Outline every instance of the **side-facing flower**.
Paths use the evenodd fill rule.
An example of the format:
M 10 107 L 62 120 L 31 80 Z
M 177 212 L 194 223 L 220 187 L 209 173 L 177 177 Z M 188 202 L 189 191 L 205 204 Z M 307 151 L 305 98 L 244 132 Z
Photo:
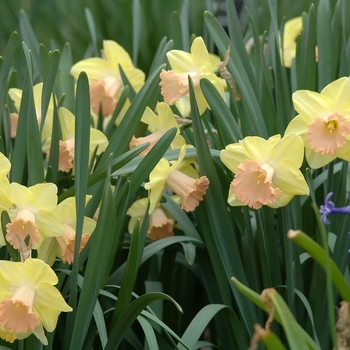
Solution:
M 294 195 L 308 195 L 309 189 L 303 176 L 299 169 L 302 163 L 304 150 L 302 139 L 298 135 L 290 134 L 283 138 L 278 135 L 273 136 L 267 140 L 256 136 L 247 137 L 237 143 L 231 144 L 221 151 L 220 160 L 236 175 L 230 186 L 228 199 L 228 203 L 233 206 L 247 205 L 252 208 L 258 209 L 265 205 L 275 208 L 286 205 Z
M 174 115 L 169 105 L 163 102 L 157 103 L 157 115 L 147 106 L 142 117 L 141 121 L 148 125 L 148 129 L 151 133 L 144 137 L 132 138 L 130 142 L 130 149 L 134 148 L 137 146 L 146 142 L 150 142 L 150 145 L 139 155 L 146 155 L 150 150 L 156 143 L 165 133 L 165 132 L 174 127 L 178 128 L 177 129 L 177 134 L 171 144 L 169 149 L 174 149 L 181 148 L 186 142 L 184 138 L 180 134 L 179 126 L 175 119 Z
M 198 177 L 198 173 L 187 162 L 183 161 L 186 153 L 186 148 L 184 144 L 180 151 L 178 160 L 174 162 L 170 162 L 163 157 L 149 175 L 149 181 L 144 186 L 146 190 L 149 190 L 149 194 L 150 206 L 149 213 L 152 213 L 156 206 L 160 201 L 166 187 L 168 187 L 181 198 L 182 202 L 181 208 L 188 212 L 195 209 L 203 199 L 204 194 L 209 186 L 209 179 L 205 176 Z
M 52 269 L 39 259 L 34 259 L 30 258 L 24 262 L 0 261 L 0 337 L 8 341 L 12 342 L 16 339 L 24 339 L 33 333 L 44 345 L 48 344 L 43 327 L 50 333 L 55 329 L 58 317 L 61 312 L 69 312 L 73 309 L 67 304 L 58 290 L 55 286 L 58 282 L 58 278 Z
M 38 257 L 51 266 L 57 257 L 61 258 L 63 262 L 66 262 L 70 264 L 74 262 L 74 257 L 76 234 L 76 214 L 75 197 L 69 197 L 57 205 L 54 211 L 64 227 L 64 233 L 62 236 L 50 237 L 46 237 L 38 249 Z M 96 226 L 96 221 L 88 217 L 84 217 L 83 230 L 79 251 L 80 252 L 83 250 L 91 235 Z M 91 196 L 87 196 L 86 205 L 91 198 Z
M 302 17 L 300 16 L 287 21 L 284 26 L 283 41 L 283 52 L 282 57 L 284 66 L 290 68 L 292 64 L 292 60 L 296 57 L 296 40 L 299 35 L 302 31 Z
M 167 53 L 167 58 L 171 67 L 171 70 L 162 70 L 160 76 L 161 80 L 160 84 L 161 88 L 161 93 L 164 99 L 169 105 L 173 105 L 182 98 L 188 99 L 189 89 L 188 76 L 191 77 L 194 86 L 196 99 L 200 114 L 201 114 L 209 107 L 203 94 L 200 88 L 200 80 L 203 78 L 210 80 L 220 93 L 223 99 L 225 99 L 224 89 L 221 80 L 213 71 L 218 68 L 212 66 L 212 60 L 204 42 L 201 37 L 196 37 L 191 46 L 191 53 L 179 50 L 172 50 Z
M 74 154 L 75 146 L 75 117 L 67 108 L 61 107 L 58 111 L 61 129 L 62 136 L 62 140 L 59 141 L 59 159 L 58 170 L 65 172 L 69 172 L 73 167 Z M 90 132 L 90 157 L 97 146 L 97 155 L 101 154 L 106 148 L 108 144 L 107 137 L 99 130 L 91 127 Z M 47 154 L 47 159 L 50 159 L 51 143 L 51 138 L 48 138 L 47 142 L 44 144 L 43 149 Z
M 51 97 L 48 109 L 43 126 L 42 133 L 42 141 L 45 142 L 45 140 L 51 136 L 52 127 L 53 119 L 53 101 Z M 42 116 L 41 105 L 42 95 L 43 83 L 39 83 L 33 86 L 34 104 L 39 127 L 42 120 Z M 20 111 L 20 107 L 22 95 L 22 90 L 15 88 L 11 88 L 8 92 L 16 107 L 18 111 Z M 19 116 L 18 113 L 11 113 L 10 118 L 11 116 L 11 137 L 14 138 L 16 137 L 18 121 Z
M 343 77 L 329 84 L 319 93 L 306 90 L 300 90 L 295 92 L 292 97 L 295 109 L 299 114 L 290 122 L 284 134 L 295 133 L 300 135 L 304 139 L 306 159 L 311 168 L 319 168 L 329 163 L 338 157 L 350 162 L 350 78 Z
M 134 67 L 133 63 L 129 55 L 124 48 L 114 41 L 110 40 L 103 40 L 102 58 L 96 57 L 85 59 L 73 65 L 71 72 L 74 78 L 78 78 L 80 72 L 85 71 L 89 77 L 90 83 L 91 106 L 94 113 L 98 115 L 102 105 L 102 113 L 107 116 L 112 114 L 122 91 L 123 85 L 119 66 L 121 66 L 132 87 L 138 92 L 144 83 L 145 79 L 145 74 L 140 70 Z
M 61 236 L 64 232 L 64 228 L 61 222 L 53 212 L 57 205 L 57 186 L 52 183 L 37 184 L 28 188 L 14 182 L 9 184 L 6 190 L 5 195 L 7 199 L 8 207 L 6 209 L 12 221 L 6 225 L 6 238 L 11 245 L 16 249 L 20 249 L 20 243 L 17 237 L 24 241 L 28 238 L 29 242 L 26 244 L 31 248 L 37 248 L 41 243 L 45 236 Z
M 175 221 L 171 215 L 159 204 L 155 208 L 151 214 L 150 213 L 147 235 L 148 238 L 152 240 L 158 240 L 164 238 L 169 237 L 174 235 L 174 225 Z M 146 213 L 148 202 L 148 198 L 142 198 L 135 201 L 130 207 L 127 212 L 130 217 L 128 229 L 131 234 L 135 225 L 136 221 L 140 219 L 142 224 L 142 222 Z M 180 205 L 181 199 L 176 195 L 171 196 L 174 201 Z
M 324 223 L 328 225 L 330 222 L 328 218 L 329 215 L 334 214 L 350 214 L 350 206 L 336 207 L 333 201 L 330 200 L 333 194 L 333 192 L 329 192 L 325 198 L 325 202 L 323 206 L 322 204 L 320 207 L 321 218 Z

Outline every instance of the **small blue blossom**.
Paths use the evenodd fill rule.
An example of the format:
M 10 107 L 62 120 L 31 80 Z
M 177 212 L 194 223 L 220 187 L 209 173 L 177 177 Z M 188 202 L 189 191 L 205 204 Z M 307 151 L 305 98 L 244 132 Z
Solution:
M 325 204 L 320 206 L 320 208 L 321 218 L 324 223 L 328 225 L 330 222 L 328 219 L 328 215 L 333 214 L 350 214 L 350 206 L 339 207 L 335 207 L 334 203 L 329 199 L 333 196 L 333 192 L 329 192 L 325 198 Z

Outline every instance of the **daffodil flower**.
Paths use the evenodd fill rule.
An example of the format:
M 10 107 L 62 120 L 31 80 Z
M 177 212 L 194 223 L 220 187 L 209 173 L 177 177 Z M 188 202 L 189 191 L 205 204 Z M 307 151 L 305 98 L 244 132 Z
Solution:
M 167 211 L 159 203 L 155 208 L 151 214 L 150 213 L 149 224 L 147 233 L 147 237 L 152 240 L 158 240 L 164 238 L 169 237 L 174 235 L 174 225 L 175 221 Z M 142 224 L 145 215 L 148 203 L 148 198 L 142 198 L 135 201 L 130 207 L 126 213 L 131 217 L 129 221 L 128 229 L 131 234 L 135 225 L 136 221 L 140 219 Z M 170 196 L 176 203 L 180 205 L 181 201 L 179 196 L 175 195 Z
M 56 258 L 57 257 L 61 258 L 63 262 L 73 263 L 74 259 L 75 242 L 76 234 L 75 230 L 76 226 L 76 214 L 75 197 L 70 197 L 58 204 L 54 211 L 64 227 L 64 233 L 62 236 L 50 237 L 46 237 L 38 249 L 38 258 L 44 261 L 51 266 L 52 266 Z M 83 250 L 92 233 L 97 223 L 92 219 L 88 217 L 84 217 L 83 230 L 79 252 Z M 91 198 L 91 196 L 87 196 L 86 205 Z
M 228 203 L 233 206 L 247 205 L 252 208 L 258 209 L 265 205 L 275 208 L 286 205 L 294 195 L 308 195 L 309 189 L 303 176 L 299 169 L 303 160 L 303 143 L 301 137 L 293 133 L 282 138 L 278 134 L 266 140 L 256 136 L 247 137 L 237 143 L 231 144 L 221 151 L 220 160 L 236 175 L 230 186 L 228 199 Z
M 123 84 L 120 72 L 119 66 L 121 66 L 130 83 L 137 93 L 145 82 L 145 74 L 140 70 L 135 68 L 129 55 L 119 44 L 111 40 L 103 40 L 102 58 L 96 57 L 86 59 L 74 64 L 70 72 L 76 80 L 83 70 L 88 75 L 90 82 L 90 99 L 93 112 L 98 115 L 101 105 L 103 115 L 107 116 L 112 114 L 119 98 L 123 88 Z
M 295 133 L 300 135 L 304 139 L 306 159 L 311 168 L 319 168 L 338 158 L 350 161 L 350 78 L 343 77 L 329 84 L 319 93 L 306 90 L 300 90 L 295 92 L 292 97 L 295 109 L 299 114 L 290 122 L 284 134 Z
M 39 246 L 45 236 L 53 237 L 56 236 L 62 236 L 64 232 L 64 228 L 61 222 L 53 212 L 57 205 L 57 186 L 52 183 L 37 184 L 28 188 L 13 181 L 7 188 L 5 194 L 9 205 L 6 209 L 12 221 L 6 225 L 6 238 L 11 245 L 16 249 L 20 249 L 20 243 L 17 237 L 24 241 L 29 236 L 28 248 L 35 248 Z
M 179 103 L 188 103 L 189 89 L 188 76 L 190 76 L 194 86 L 196 99 L 200 114 L 202 114 L 209 107 L 203 94 L 200 88 L 200 80 L 203 78 L 210 80 L 220 93 L 223 99 L 225 99 L 224 89 L 220 77 L 219 79 L 213 71 L 218 68 L 211 65 L 213 61 L 209 54 L 205 44 L 201 36 L 194 39 L 191 48 L 191 53 L 179 50 L 172 50 L 167 53 L 167 58 L 171 67 L 171 70 L 162 70 L 160 76 L 161 80 L 160 84 L 161 88 L 161 93 L 164 99 L 169 105 L 173 105 L 182 99 L 186 99 Z
M 292 64 L 292 62 L 296 55 L 296 42 L 297 38 L 302 31 L 302 17 L 300 16 L 287 21 L 284 26 L 283 41 L 283 60 L 284 66 L 290 68 Z
M 182 201 L 181 208 L 188 212 L 195 209 L 203 199 L 203 197 L 209 185 L 209 179 L 205 176 L 198 177 L 198 173 L 187 162 L 183 162 L 186 151 L 185 144 L 180 151 L 178 160 L 174 162 L 170 162 L 163 157 L 149 175 L 149 180 L 144 186 L 146 190 L 149 190 L 150 207 L 149 211 L 150 215 L 154 210 L 159 202 L 166 188 L 169 187 L 175 194 L 179 195 Z
M 0 337 L 8 341 L 12 342 L 16 339 L 24 339 L 33 333 L 44 345 L 48 344 L 43 327 L 49 332 L 53 332 L 56 326 L 58 317 L 61 312 L 69 312 L 73 309 L 67 304 L 58 290 L 55 286 L 58 282 L 58 278 L 52 269 L 40 259 L 35 259 L 29 258 L 24 262 L 0 261 Z
M 44 123 L 42 133 L 42 141 L 44 142 L 50 137 L 52 132 L 53 114 L 53 101 L 51 97 Z M 43 83 L 39 83 L 35 85 L 34 84 L 33 88 L 34 104 L 39 127 L 42 119 L 41 107 L 42 93 Z M 18 111 L 20 111 L 20 107 L 22 95 L 22 90 L 15 88 L 11 88 L 8 92 L 15 105 Z M 11 137 L 14 138 L 16 137 L 18 121 L 18 113 L 11 113 L 10 117 L 11 119 Z
M 146 155 L 150 150 L 156 143 L 165 133 L 165 132 L 174 127 L 178 128 L 177 129 L 177 134 L 174 139 L 170 146 L 170 149 L 175 149 L 179 148 L 186 143 L 185 139 L 181 136 L 178 124 L 175 119 L 172 111 L 169 105 L 163 102 L 159 102 L 157 106 L 157 115 L 147 106 L 141 120 L 141 121 L 148 125 L 148 129 L 151 133 L 144 137 L 132 138 L 130 142 L 130 149 L 134 148 L 137 146 L 146 142 L 150 142 L 150 146 L 145 149 L 140 155 Z
M 73 114 L 67 109 L 61 106 L 58 111 L 61 128 L 62 138 L 59 142 L 59 163 L 58 170 L 65 172 L 69 172 L 73 168 L 73 164 L 75 145 L 75 118 Z M 90 132 L 90 156 L 92 155 L 96 147 L 98 147 L 96 154 L 98 155 L 102 153 L 106 148 L 108 144 L 107 138 L 101 131 L 91 127 Z M 50 153 L 51 147 L 50 148 L 51 139 L 50 137 L 44 145 L 43 149 L 47 154 L 47 159 L 51 158 L 50 157 Z

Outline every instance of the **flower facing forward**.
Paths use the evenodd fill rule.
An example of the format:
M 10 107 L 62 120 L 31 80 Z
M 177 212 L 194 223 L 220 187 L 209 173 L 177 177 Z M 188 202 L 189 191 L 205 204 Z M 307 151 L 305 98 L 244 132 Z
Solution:
M 202 114 L 208 106 L 205 98 L 200 88 L 200 80 L 203 78 L 210 80 L 220 93 L 223 99 L 225 100 L 224 89 L 220 78 L 216 76 L 213 72 L 217 67 L 213 67 L 211 57 L 207 50 L 204 41 L 200 36 L 194 39 L 191 48 L 191 53 L 179 50 L 172 50 L 167 53 L 167 58 L 171 67 L 171 70 L 162 70 L 160 76 L 161 80 L 160 84 L 161 88 L 161 93 L 164 99 L 169 105 L 173 105 L 182 98 L 188 98 L 189 90 L 188 76 L 190 76 L 194 86 L 196 99 L 200 114 Z
M 304 139 L 306 159 L 311 168 L 319 168 L 329 163 L 338 157 L 350 162 L 350 78 L 344 77 L 333 82 L 328 85 L 319 93 L 306 90 L 302 90 L 296 91 L 293 95 L 293 101 L 295 109 L 299 114 L 291 121 L 286 130 L 285 134 L 292 133 L 297 133 Z
M 63 262 L 66 262 L 70 264 L 74 262 L 74 256 L 76 236 L 76 214 L 75 197 L 69 197 L 57 205 L 54 211 L 64 227 L 64 232 L 62 236 L 50 237 L 46 237 L 38 249 L 38 258 L 44 261 L 51 266 L 57 257 L 61 258 Z M 84 217 L 83 228 L 79 252 L 83 250 L 91 235 L 96 226 L 96 221 L 88 217 Z M 87 196 L 86 205 L 91 198 L 91 196 Z
M 121 66 L 130 83 L 137 93 L 145 82 L 145 74 L 140 70 L 135 68 L 129 55 L 119 44 L 111 40 L 103 40 L 102 58 L 96 57 L 85 59 L 75 64 L 71 69 L 71 74 L 77 79 L 81 71 L 85 71 L 89 77 L 90 85 L 90 101 L 93 112 L 98 115 L 101 105 L 103 115 L 108 116 L 112 114 L 122 91 L 124 86 L 122 80 L 119 66 Z
M 255 136 L 247 137 L 237 143 L 228 145 L 225 149 L 221 151 L 220 160 L 236 175 L 230 186 L 228 199 L 228 203 L 233 206 L 246 205 L 254 209 L 258 209 L 265 205 L 275 208 L 286 205 L 291 200 L 294 195 L 308 195 L 309 189 L 302 174 L 299 169 L 303 160 L 303 143 L 301 137 L 295 134 L 291 134 L 283 138 L 278 135 L 273 136 L 267 140 Z
M 57 205 L 57 187 L 52 183 L 37 184 L 28 188 L 13 181 L 6 189 L 5 195 L 9 204 L 6 209 L 12 222 L 6 225 L 6 240 L 16 249 L 20 249 L 20 242 L 18 237 L 23 241 L 29 238 L 28 248 L 35 248 L 39 246 L 45 236 L 63 236 L 64 230 L 62 223 L 53 212 Z
M 0 261 L 0 337 L 8 341 L 12 342 L 16 339 L 24 339 L 33 333 L 44 345 L 48 344 L 43 327 L 50 333 L 55 329 L 58 317 L 61 312 L 69 312 L 73 309 L 67 304 L 58 290 L 55 286 L 58 282 L 58 278 L 51 268 L 41 260 L 29 258 L 24 262 Z
M 150 145 L 139 155 L 146 155 L 150 150 L 163 135 L 171 128 L 176 127 L 177 129 L 177 134 L 171 144 L 169 149 L 174 149 L 181 148 L 186 142 L 184 138 L 179 134 L 180 132 L 178 124 L 175 119 L 174 115 L 169 105 L 163 102 L 159 102 L 157 106 L 157 114 L 152 111 L 149 107 L 146 107 L 145 111 L 142 117 L 141 121 L 148 124 L 148 129 L 151 133 L 144 137 L 132 138 L 130 142 L 130 149 L 134 148 L 137 146 L 146 142 L 150 142 Z
M 181 208 L 188 212 L 195 209 L 203 199 L 204 194 L 209 186 L 209 180 L 205 175 L 198 178 L 198 174 L 188 161 L 184 161 L 184 157 L 186 152 L 186 147 L 183 145 L 180 151 L 178 160 L 172 163 L 163 157 L 149 175 L 149 180 L 151 180 L 144 185 L 145 189 L 149 191 L 150 206 L 149 213 L 152 213 L 161 199 L 161 198 L 167 186 L 176 194 L 179 195 L 182 201 Z

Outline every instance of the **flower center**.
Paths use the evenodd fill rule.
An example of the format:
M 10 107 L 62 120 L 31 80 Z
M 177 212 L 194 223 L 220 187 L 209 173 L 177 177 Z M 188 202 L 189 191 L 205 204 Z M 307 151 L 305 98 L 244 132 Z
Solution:
M 35 296 L 35 290 L 27 285 L 22 285 L 17 287 L 16 287 L 10 299 L 6 298 L 1 301 L 0 306 L 0 325 L 11 332 L 20 333 L 25 333 L 32 330 L 41 323 L 36 313 L 33 312 L 33 308 Z
M 346 136 L 350 133 L 350 121 L 340 114 L 336 112 L 324 118 L 319 117 L 309 124 L 306 134 L 306 139 L 310 146 L 312 150 L 323 155 L 326 154 L 334 156 L 338 152 L 339 148 L 345 144 L 347 140 Z
M 259 209 L 264 205 L 273 203 L 282 195 L 282 191 L 278 188 L 273 188 L 272 181 L 275 169 L 266 163 L 259 165 L 256 161 L 246 160 L 238 166 L 236 175 L 230 186 L 231 190 L 235 197 L 247 205 L 255 209 Z

